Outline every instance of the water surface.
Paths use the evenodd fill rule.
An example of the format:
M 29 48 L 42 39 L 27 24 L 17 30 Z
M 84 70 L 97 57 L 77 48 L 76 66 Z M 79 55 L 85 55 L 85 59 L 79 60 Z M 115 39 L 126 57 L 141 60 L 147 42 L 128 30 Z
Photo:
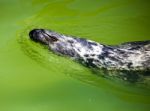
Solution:
M 89 39 L 106 44 L 118 44 L 122 42 L 140 40 L 148 40 L 150 35 L 150 17 L 149 12 L 150 2 L 147 0 L 98 0 L 39 0 L 0 0 L 0 5 L 1 9 L 0 12 L 1 16 L 0 21 L 0 52 L 1 50 L 0 61 L 0 110 L 5 111 L 79 111 L 120 111 L 148 111 L 150 108 L 150 90 L 148 86 L 141 86 L 137 84 L 130 84 L 106 79 L 96 75 L 89 69 L 65 57 L 58 56 L 50 52 L 44 47 L 31 41 L 28 36 L 29 31 L 34 28 L 44 28 L 51 29 L 64 34 L 77 36 Z

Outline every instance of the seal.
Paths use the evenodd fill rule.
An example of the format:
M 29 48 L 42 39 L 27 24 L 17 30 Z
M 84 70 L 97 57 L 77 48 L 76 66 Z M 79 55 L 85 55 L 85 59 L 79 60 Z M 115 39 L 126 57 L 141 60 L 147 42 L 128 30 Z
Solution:
M 121 79 L 131 81 L 129 82 L 134 82 L 138 81 L 142 79 L 146 76 L 146 77 L 150 77 L 150 40 L 144 41 L 139 41 L 123 43 L 118 45 L 106 45 L 96 42 L 82 38 L 79 38 L 71 36 L 64 35 L 50 30 L 44 29 L 33 29 L 33 30 L 29 32 L 30 39 L 34 41 L 48 46 L 50 50 L 57 54 L 61 55 L 65 55 L 77 61 L 78 61 L 88 67 L 96 69 L 100 69 L 104 71 L 104 75 L 121 78 Z

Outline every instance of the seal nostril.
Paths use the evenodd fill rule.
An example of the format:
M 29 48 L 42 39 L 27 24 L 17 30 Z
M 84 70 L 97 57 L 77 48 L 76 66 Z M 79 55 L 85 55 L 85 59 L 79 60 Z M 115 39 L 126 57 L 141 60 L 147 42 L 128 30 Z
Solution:
M 29 32 L 29 36 L 32 40 L 33 36 L 34 30 L 33 30 Z
M 35 36 L 36 30 L 35 28 L 33 31 L 32 29 L 29 33 L 29 37 L 32 39 L 35 39 L 34 34 Z
M 33 41 L 38 41 L 38 35 L 37 37 L 38 33 L 42 30 L 40 29 L 34 29 L 30 31 L 29 34 L 30 39 L 35 40 Z

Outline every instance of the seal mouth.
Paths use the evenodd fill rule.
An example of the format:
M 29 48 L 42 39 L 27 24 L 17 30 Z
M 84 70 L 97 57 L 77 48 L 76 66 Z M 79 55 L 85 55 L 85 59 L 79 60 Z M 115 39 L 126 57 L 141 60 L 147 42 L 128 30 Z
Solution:
M 52 31 L 41 29 L 34 29 L 30 31 L 29 34 L 30 39 L 36 42 L 37 42 L 47 45 L 50 43 L 54 43 L 54 42 L 58 41 L 58 38 L 52 34 L 50 33 L 54 33 Z

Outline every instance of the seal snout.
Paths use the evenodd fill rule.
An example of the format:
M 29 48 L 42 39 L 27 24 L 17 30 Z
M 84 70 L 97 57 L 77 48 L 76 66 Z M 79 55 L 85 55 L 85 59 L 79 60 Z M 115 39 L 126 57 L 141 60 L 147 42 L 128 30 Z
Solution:
M 44 34 L 44 29 L 34 29 L 29 32 L 30 39 L 36 42 L 39 42 L 43 44 L 48 44 L 47 35 Z
M 40 33 L 41 33 L 43 29 L 34 29 L 30 31 L 29 34 L 29 35 L 32 40 L 37 42 L 39 39 Z

